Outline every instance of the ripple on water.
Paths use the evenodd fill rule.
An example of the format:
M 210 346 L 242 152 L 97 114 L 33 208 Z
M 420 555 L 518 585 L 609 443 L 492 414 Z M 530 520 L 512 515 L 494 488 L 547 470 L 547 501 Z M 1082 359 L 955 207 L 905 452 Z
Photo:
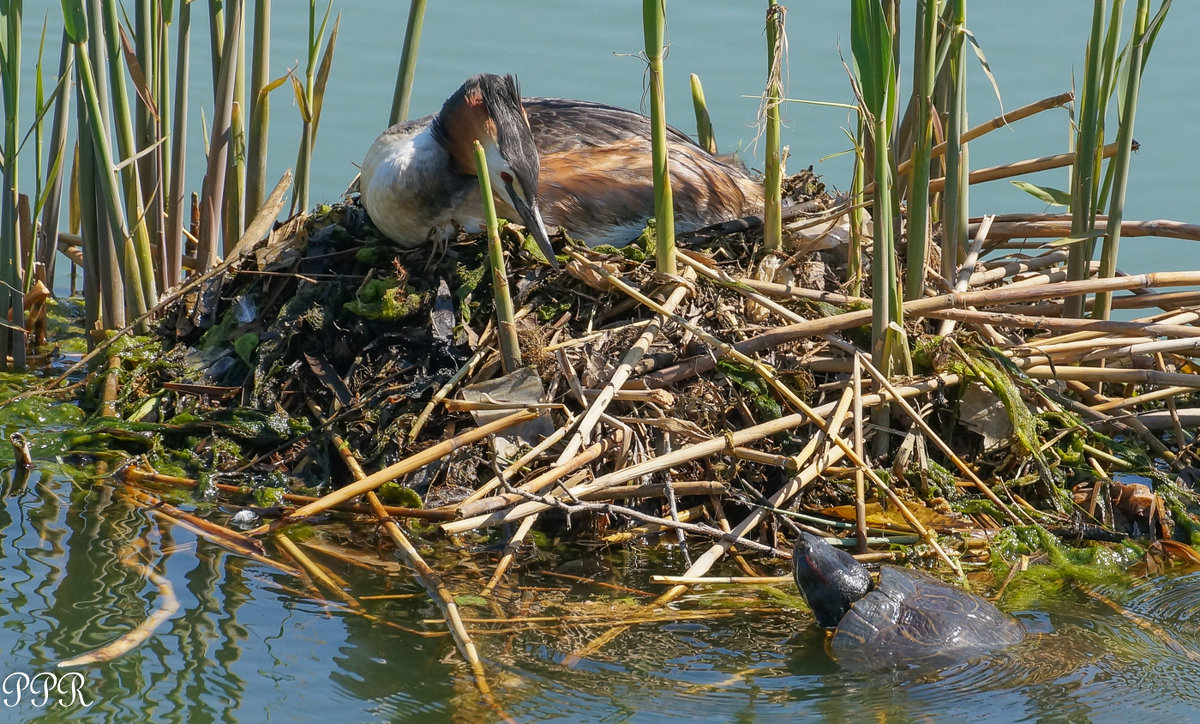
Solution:
M 1069 588 L 1059 600 L 1038 602 L 1042 610 L 1014 612 L 1031 635 L 1019 645 L 963 660 L 865 671 L 841 667 L 826 654 L 823 633 L 813 628 L 808 614 L 753 615 L 703 622 L 684 621 L 634 626 L 599 652 L 567 669 L 570 652 L 598 634 L 595 630 L 522 635 L 506 653 L 507 684 L 500 685 L 509 712 L 520 719 L 626 721 L 752 720 L 757 721 L 859 721 L 863 719 L 950 721 L 1108 720 L 1151 713 L 1168 719 L 1189 718 L 1200 705 L 1200 638 L 1192 622 L 1200 601 L 1200 572 L 1195 574 L 1151 579 L 1125 592 L 1105 592 L 1129 607 L 1126 614 Z

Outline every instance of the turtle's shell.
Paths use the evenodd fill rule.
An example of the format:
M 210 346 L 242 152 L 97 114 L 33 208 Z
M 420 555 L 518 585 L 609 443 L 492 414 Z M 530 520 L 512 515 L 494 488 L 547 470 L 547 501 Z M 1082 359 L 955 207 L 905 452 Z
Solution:
M 830 644 L 836 657 L 867 658 L 880 665 L 898 659 L 912 660 L 964 653 L 973 650 L 982 651 L 1018 643 L 1026 634 L 1018 622 L 978 595 L 948 584 L 922 572 L 885 565 L 881 567 L 879 582 L 872 591 L 856 601 L 839 623 Z

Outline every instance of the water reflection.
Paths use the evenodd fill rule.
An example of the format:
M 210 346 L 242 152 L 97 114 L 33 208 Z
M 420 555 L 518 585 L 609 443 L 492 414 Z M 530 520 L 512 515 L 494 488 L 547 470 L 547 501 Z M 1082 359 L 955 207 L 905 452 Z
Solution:
M 84 668 L 89 709 L 13 707 L 0 720 L 113 722 L 382 721 L 496 721 L 502 717 L 483 703 L 449 639 L 422 637 L 346 612 L 307 595 L 288 576 L 225 552 L 125 501 L 118 491 L 102 485 L 85 490 L 50 472 L 36 472 L 24 481 L 5 470 L 0 483 L 0 641 L 10 652 L 8 673 L 52 670 L 54 662 L 96 648 L 133 629 L 157 604 L 158 591 L 122 559 L 130 543 L 144 541 L 142 555 L 173 583 L 181 608 L 147 643 L 111 662 Z M 810 625 L 809 614 L 771 605 L 693 621 L 685 618 L 635 625 L 599 651 L 576 661 L 570 656 L 605 627 L 577 624 L 477 636 L 501 709 L 519 721 L 662 721 L 931 720 L 1108 719 L 1152 713 L 1168 719 L 1185 719 L 1200 707 L 1200 634 L 1193 623 L 1200 612 L 1200 570 L 1152 577 L 1136 585 L 1085 592 L 1067 586 L 1057 600 L 1037 601 L 1038 610 L 1013 611 L 1032 636 L 1015 647 L 939 669 L 905 668 L 871 672 L 842 669 L 826 654 L 823 634 Z M 492 614 L 481 608 L 471 615 L 500 615 L 506 612 L 618 612 L 628 603 L 608 588 L 574 585 L 507 592 Z M 413 629 L 439 614 L 422 595 L 408 599 L 369 603 L 371 614 Z M 336 569 L 358 593 L 420 593 L 412 580 L 344 566 Z M 638 587 L 649 564 L 639 555 L 606 567 Z M 680 603 L 684 610 L 722 599 L 697 596 Z

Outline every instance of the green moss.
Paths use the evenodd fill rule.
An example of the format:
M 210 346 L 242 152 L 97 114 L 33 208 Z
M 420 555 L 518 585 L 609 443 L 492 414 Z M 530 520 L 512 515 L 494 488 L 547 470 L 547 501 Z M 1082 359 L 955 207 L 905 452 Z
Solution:
M 255 504 L 260 507 L 271 507 L 281 505 L 284 501 L 283 495 L 287 492 L 284 488 L 278 487 L 261 487 L 253 490 L 252 497 Z
M 776 419 L 782 415 L 782 407 L 771 395 L 767 382 L 753 370 L 744 365 L 732 363 L 725 360 L 719 360 L 717 366 L 732 382 L 746 392 L 757 411 L 766 419 Z
M 993 573 L 1001 579 L 1007 576 L 1009 562 L 1017 560 L 1019 556 L 1045 557 L 1046 563 L 1031 566 L 1019 576 L 1023 581 L 1039 586 L 1057 588 L 1067 581 L 1097 585 L 1125 578 L 1126 569 L 1141 559 L 1145 550 L 1136 544 L 1128 541 L 1116 547 L 1097 545 L 1074 547 L 1064 546 L 1056 537 L 1040 526 L 1011 526 L 998 532 L 992 543 L 992 559 Z
M 344 304 L 343 309 L 350 314 L 367 319 L 394 322 L 400 321 L 414 315 L 425 306 L 430 294 L 417 292 L 396 279 L 374 279 L 368 281 L 359 288 L 354 299 Z
M 422 501 L 419 495 L 413 490 L 395 481 L 391 481 L 382 485 L 377 492 L 380 501 L 387 505 L 415 508 L 422 508 Z
M 536 313 L 538 321 L 542 323 L 549 323 L 560 318 L 564 314 L 570 310 L 572 305 L 571 301 L 558 301 L 544 304 L 538 307 Z

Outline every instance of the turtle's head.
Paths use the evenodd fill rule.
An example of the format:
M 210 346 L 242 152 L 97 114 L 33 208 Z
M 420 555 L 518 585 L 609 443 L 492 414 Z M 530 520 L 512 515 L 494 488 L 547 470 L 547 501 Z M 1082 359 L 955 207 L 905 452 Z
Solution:
M 819 625 L 825 628 L 835 628 L 854 603 L 870 591 L 872 583 L 867 569 L 846 552 L 833 547 L 822 538 L 802 531 L 796 541 L 793 551 L 794 578 L 799 589 L 815 615 Z

